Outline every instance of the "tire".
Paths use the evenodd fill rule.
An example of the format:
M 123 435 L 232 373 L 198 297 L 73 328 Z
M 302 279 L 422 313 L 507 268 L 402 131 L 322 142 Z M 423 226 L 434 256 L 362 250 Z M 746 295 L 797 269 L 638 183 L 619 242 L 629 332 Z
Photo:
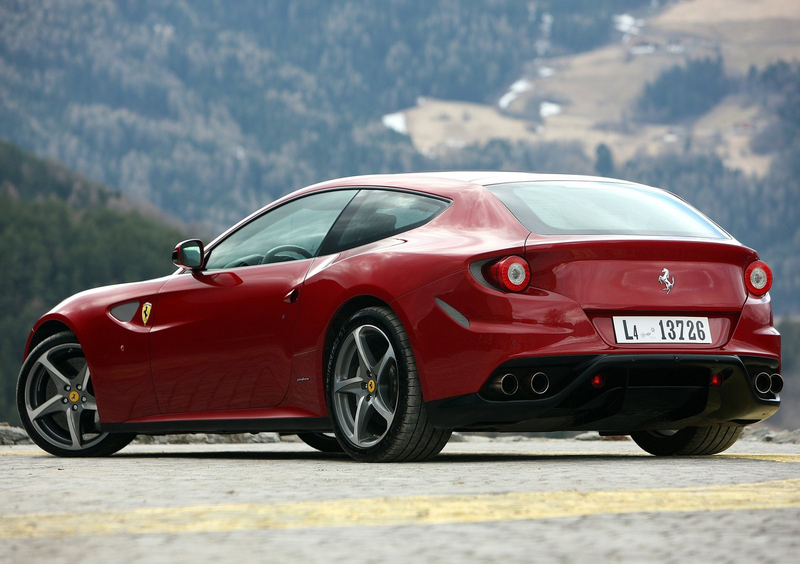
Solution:
M 387 307 L 368 307 L 354 314 L 341 328 L 329 355 L 326 373 L 326 392 L 328 406 L 336 436 L 343 450 L 355 460 L 365 462 L 402 462 L 427 460 L 439 453 L 446 444 L 452 431 L 434 428 L 427 419 L 414 357 L 406 332 L 395 313 Z
M 19 374 L 17 385 L 17 405 L 21 421 L 30 438 L 45 451 L 61 457 L 84 457 L 109 455 L 123 448 L 135 438 L 135 434 L 117 434 L 103 433 L 97 428 L 99 421 L 89 369 L 81 346 L 72 332 L 62 332 L 46 339 L 35 348 L 26 359 Z
M 316 433 L 310 432 L 308 433 L 298 433 L 297 436 L 307 445 L 321 452 L 330 453 L 340 453 L 344 452 L 336 437 L 328 433 Z
M 642 449 L 651 454 L 659 456 L 688 456 L 711 455 L 725 451 L 735 443 L 742 434 L 743 426 L 729 426 L 713 425 L 705 427 L 688 427 L 674 432 L 648 431 L 631 433 L 631 437 Z

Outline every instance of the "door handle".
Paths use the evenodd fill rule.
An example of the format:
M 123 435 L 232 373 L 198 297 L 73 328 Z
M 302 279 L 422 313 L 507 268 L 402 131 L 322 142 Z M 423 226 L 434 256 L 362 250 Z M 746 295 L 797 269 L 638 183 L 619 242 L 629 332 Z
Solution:
M 284 302 L 288 303 L 292 303 L 296 302 L 299 296 L 299 290 L 296 288 L 294 288 L 288 292 L 284 298 Z

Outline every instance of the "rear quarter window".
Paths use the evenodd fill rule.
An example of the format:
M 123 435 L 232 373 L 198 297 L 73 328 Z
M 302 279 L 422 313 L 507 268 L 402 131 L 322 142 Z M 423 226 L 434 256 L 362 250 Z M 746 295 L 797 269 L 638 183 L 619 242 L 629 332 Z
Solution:
M 372 189 L 364 189 L 356 197 L 331 231 L 331 242 L 326 241 L 325 247 L 331 246 L 337 252 L 369 243 L 416 228 L 428 222 L 448 207 L 449 202 L 436 198 L 407 192 Z

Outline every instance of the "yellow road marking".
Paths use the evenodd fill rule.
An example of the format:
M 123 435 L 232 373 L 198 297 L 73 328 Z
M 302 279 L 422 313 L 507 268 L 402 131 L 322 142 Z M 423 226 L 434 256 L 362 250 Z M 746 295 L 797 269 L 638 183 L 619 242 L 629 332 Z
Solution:
M 721 458 L 736 458 L 779 462 L 796 463 L 800 463 L 800 454 L 757 454 L 735 453 L 730 453 L 726 454 L 715 455 Z
M 169 534 L 237 531 L 244 530 L 403 525 L 515 521 L 606 514 L 666 512 L 733 511 L 800 507 L 800 478 L 779 481 L 704 487 L 590 491 L 520 492 L 498 494 L 446 495 L 288 502 L 261 504 L 254 503 L 145 508 L 91 513 L 54 513 L 10 514 L 0 516 L 0 539 L 45 538 L 109 535 Z
M 491 450 L 476 451 L 460 450 L 447 450 L 444 454 L 465 454 L 488 455 L 518 456 L 557 457 L 574 456 L 578 457 L 597 456 L 656 458 L 644 452 L 596 451 L 513 451 Z M 711 461 L 718 458 L 737 459 L 750 459 L 754 460 L 793 463 L 800 463 L 800 453 L 774 454 L 744 453 L 723 453 L 711 456 L 696 456 L 695 459 Z M 685 457 L 677 457 L 670 460 L 678 460 L 685 459 Z

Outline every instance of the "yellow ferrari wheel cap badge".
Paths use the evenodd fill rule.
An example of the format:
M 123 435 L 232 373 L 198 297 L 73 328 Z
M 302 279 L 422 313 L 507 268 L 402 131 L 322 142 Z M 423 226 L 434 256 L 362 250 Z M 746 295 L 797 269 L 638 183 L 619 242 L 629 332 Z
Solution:
M 152 307 L 152 303 L 146 302 L 142 307 L 142 314 L 141 312 L 142 320 L 143 324 L 146 326 L 150 317 Z
M 80 394 L 76 391 L 72 390 L 69 394 L 69 400 L 74 403 L 78 402 L 80 398 Z
M 368 382 L 367 387 L 369 393 L 374 393 L 376 388 L 376 383 L 374 379 L 370 379 Z

